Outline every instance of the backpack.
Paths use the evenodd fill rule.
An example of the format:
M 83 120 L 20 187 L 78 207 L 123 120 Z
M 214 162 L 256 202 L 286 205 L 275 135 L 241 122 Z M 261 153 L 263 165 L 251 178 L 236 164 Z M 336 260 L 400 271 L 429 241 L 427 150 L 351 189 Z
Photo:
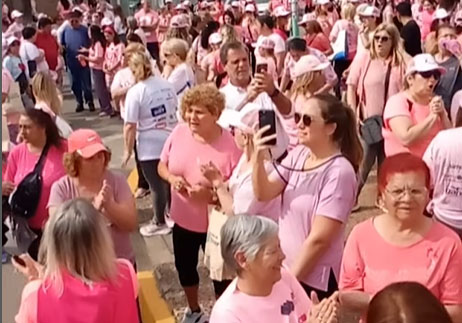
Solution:
M 12 215 L 26 219 L 30 219 L 35 215 L 39 202 L 41 196 L 42 184 L 43 181 L 42 176 L 43 165 L 44 165 L 46 156 L 49 149 L 49 144 L 47 143 L 42 151 L 41 155 L 35 166 L 33 171 L 24 177 L 10 197 L 9 202 Z

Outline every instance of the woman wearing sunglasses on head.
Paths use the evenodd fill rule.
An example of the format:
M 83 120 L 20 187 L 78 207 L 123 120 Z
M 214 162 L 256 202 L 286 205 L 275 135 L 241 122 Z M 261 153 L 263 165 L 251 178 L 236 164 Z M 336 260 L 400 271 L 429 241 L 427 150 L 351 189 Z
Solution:
M 343 239 L 344 227 L 355 201 L 357 184 L 356 173 L 362 160 L 362 149 L 357 133 L 353 111 L 344 105 L 332 95 L 319 94 L 299 101 L 295 104 L 295 122 L 298 128 L 299 143 L 275 170 L 269 174 L 264 166 L 264 153 L 270 147 L 267 142 L 277 135 L 264 136 L 269 127 L 264 127 L 254 134 L 255 151 L 253 157 L 253 187 L 256 198 L 260 201 L 267 201 L 281 195 L 282 199 L 282 209 L 279 221 L 279 235 L 282 249 L 286 257 L 284 262 L 301 283 L 308 295 L 314 290 L 322 300 L 331 295 L 337 288 L 340 266 L 343 250 Z
M 418 156 L 422 157 L 427 147 L 435 135 L 441 130 L 445 128 L 450 128 L 451 124 L 446 111 L 444 107 L 444 103 L 440 96 L 435 96 L 434 91 L 440 77 L 446 72 L 444 68 L 438 65 L 430 54 L 418 54 L 410 62 L 407 68 L 404 84 L 405 90 L 393 96 L 388 100 L 384 110 L 383 117 L 384 127 L 382 131 L 386 156 L 392 155 L 402 152 L 409 152 Z
M 430 170 L 420 158 L 409 153 L 401 153 L 385 159 L 378 176 L 378 190 L 384 212 L 355 226 L 350 235 L 345 246 L 340 277 L 340 303 L 345 308 L 354 309 L 365 315 L 372 297 L 390 283 L 410 281 L 420 283 L 430 290 L 435 297 L 443 304 L 454 322 L 462 322 L 462 244 L 457 234 L 443 224 L 425 216 L 424 211 L 430 196 Z M 432 320 L 424 320 L 423 322 L 437 322 Z

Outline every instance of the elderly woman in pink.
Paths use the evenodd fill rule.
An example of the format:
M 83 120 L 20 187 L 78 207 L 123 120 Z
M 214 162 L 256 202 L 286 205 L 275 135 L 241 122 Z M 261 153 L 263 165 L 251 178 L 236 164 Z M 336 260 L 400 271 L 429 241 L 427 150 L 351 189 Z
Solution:
M 398 93 L 389 98 L 385 107 L 383 114 L 383 118 L 384 126 L 382 132 L 384 139 L 385 154 L 388 156 L 403 152 L 410 152 L 420 157 L 422 157 L 432 138 L 441 130 L 452 126 L 444 106 L 442 98 L 438 96 L 434 96 L 434 90 L 442 73 L 446 70 L 438 65 L 430 54 L 419 54 L 414 57 L 408 65 L 405 77 L 404 91 Z
M 424 211 L 430 196 L 430 173 L 428 168 L 420 158 L 408 153 L 402 153 L 386 159 L 382 165 L 378 180 L 378 188 L 384 213 L 367 220 L 356 226 L 351 233 L 346 244 L 344 252 L 339 285 L 341 291 L 340 298 L 342 305 L 359 310 L 363 313 L 367 310 L 371 298 L 390 283 L 406 281 L 416 281 L 428 288 L 446 308 L 454 322 L 462 322 L 462 244 L 456 233 L 442 224 L 424 215 Z
M 88 201 L 81 198 L 64 202 L 50 218 L 46 225 L 40 250 L 40 264 L 34 261 L 26 255 L 21 255 L 20 260 L 13 258 L 13 265 L 29 279 L 29 283 L 24 287 L 19 311 L 15 319 L 15 323 L 66 322 L 80 322 L 84 316 L 87 323 L 139 323 L 136 302 L 138 292 L 136 275 L 132 265 L 128 260 L 116 259 L 106 221 Z
M 282 200 L 282 210 L 279 222 L 279 233 L 282 249 L 286 256 L 285 263 L 301 283 L 308 295 L 314 290 L 321 298 L 329 297 L 337 288 L 343 248 L 344 227 L 354 203 L 357 184 L 355 173 L 358 169 L 362 158 L 362 150 L 357 133 L 355 118 L 352 110 L 330 95 L 321 94 L 301 99 L 296 103 L 294 119 L 298 129 L 299 145 L 293 149 L 277 168 L 269 174 L 264 165 L 264 153 L 270 146 L 266 143 L 277 135 L 263 136 L 269 127 L 263 127 L 254 135 L 253 180 L 254 194 L 259 201 L 268 201 L 280 195 Z
M 237 272 L 237 277 L 226 290 L 216 303 L 211 314 L 210 323 L 239 323 L 243 322 L 262 323 L 337 323 L 337 293 L 320 303 L 313 292 L 310 300 L 292 273 L 283 266 L 284 254 L 281 249 L 278 234 L 278 227 L 276 223 L 264 217 L 252 215 L 237 215 L 228 219 L 221 231 L 221 241 L 222 253 L 225 263 Z

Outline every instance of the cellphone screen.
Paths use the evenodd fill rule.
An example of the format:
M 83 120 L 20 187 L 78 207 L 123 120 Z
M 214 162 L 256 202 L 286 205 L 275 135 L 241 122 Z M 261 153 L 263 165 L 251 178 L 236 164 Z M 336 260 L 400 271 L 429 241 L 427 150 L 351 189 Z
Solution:
M 260 110 L 259 113 L 259 127 L 261 128 L 266 126 L 268 125 L 271 127 L 264 133 L 264 137 L 276 134 L 276 120 L 275 111 L 271 110 Z M 275 146 L 277 142 L 275 138 L 267 143 L 269 145 Z
M 261 63 L 256 66 L 256 73 L 258 73 L 267 72 L 268 68 L 268 64 L 266 63 Z

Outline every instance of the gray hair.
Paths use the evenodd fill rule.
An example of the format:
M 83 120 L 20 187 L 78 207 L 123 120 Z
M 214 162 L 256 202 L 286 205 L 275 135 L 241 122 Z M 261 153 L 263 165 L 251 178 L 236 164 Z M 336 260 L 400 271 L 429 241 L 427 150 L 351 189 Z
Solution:
M 81 198 L 64 202 L 48 220 L 45 227 L 39 252 L 39 260 L 45 267 L 44 277 L 57 289 L 58 294 L 63 293 L 62 270 L 66 270 L 73 276 L 87 283 L 98 281 L 106 281 L 111 280 L 115 277 L 116 267 L 116 258 L 111 237 L 104 216 L 97 211 L 89 201 Z
M 241 269 L 235 258 L 235 255 L 238 251 L 244 253 L 245 257 L 248 261 L 253 261 L 266 242 L 272 237 L 278 234 L 278 225 L 272 220 L 263 216 L 249 215 L 236 215 L 229 218 L 221 229 L 221 250 L 223 258 L 226 264 L 233 269 L 239 274 Z

